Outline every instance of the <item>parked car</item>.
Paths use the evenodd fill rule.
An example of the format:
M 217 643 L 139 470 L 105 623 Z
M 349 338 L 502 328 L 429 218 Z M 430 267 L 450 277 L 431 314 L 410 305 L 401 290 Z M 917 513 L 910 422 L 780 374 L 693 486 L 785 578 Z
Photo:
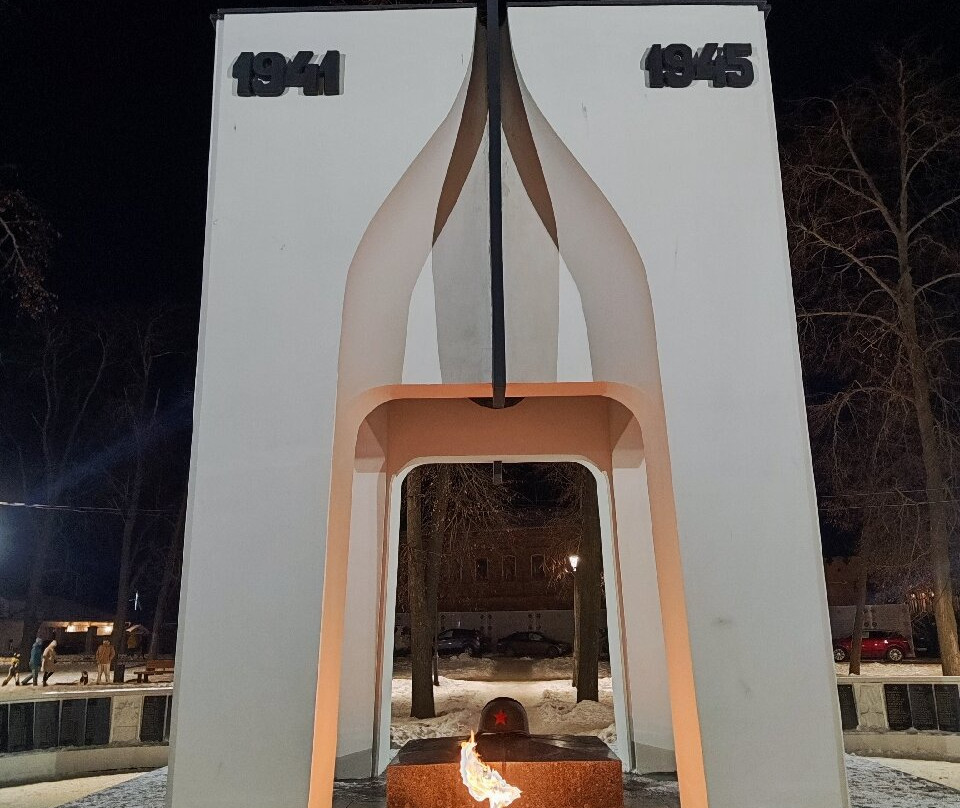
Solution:
M 885 659 L 892 662 L 900 662 L 907 656 L 911 654 L 910 642 L 904 637 L 894 632 L 878 630 L 866 630 L 863 634 L 861 655 L 863 659 Z M 852 638 L 848 637 L 840 639 L 834 639 L 833 646 L 834 661 L 839 662 L 848 660 L 851 652 Z
M 497 641 L 497 654 L 511 656 L 543 656 L 554 658 L 571 653 L 573 648 L 570 643 L 556 640 L 546 636 L 540 632 L 516 632 Z
M 481 656 L 481 632 L 477 630 L 455 628 L 443 631 L 438 635 L 436 641 L 438 655 L 454 655 L 468 652 L 471 656 Z

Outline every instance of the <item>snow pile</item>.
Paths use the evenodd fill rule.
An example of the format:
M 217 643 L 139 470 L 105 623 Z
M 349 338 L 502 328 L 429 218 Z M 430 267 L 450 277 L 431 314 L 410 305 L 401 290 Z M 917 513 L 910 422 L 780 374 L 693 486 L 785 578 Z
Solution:
M 451 679 L 470 680 L 489 680 L 493 678 L 496 670 L 497 664 L 495 660 L 490 658 L 475 658 L 467 654 L 453 656 L 439 659 L 438 668 L 440 675 Z
M 587 701 L 576 702 L 575 690 L 571 687 L 562 689 L 552 688 L 544 690 L 541 702 L 535 706 L 531 722 L 540 728 L 537 732 L 549 734 L 596 735 L 609 744 L 616 743 L 616 731 L 613 722 L 613 708 L 609 689 L 605 693 L 601 689 L 601 702 Z
M 861 664 L 861 676 L 868 677 L 937 677 L 942 676 L 942 666 L 938 663 L 912 663 L 908 662 L 900 663 L 866 662 Z M 838 676 L 847 676 L 849 669 L 849 662 L 835 663 L 835 669 Z
M 441 714 L 433 719 L 414 720 L 403 722 L 393 722 L 391 726 L 391 746 L 400 747 L 409 740 L 425 738 L 467 736 L 476 726 L 472 710 L 463 709 Z

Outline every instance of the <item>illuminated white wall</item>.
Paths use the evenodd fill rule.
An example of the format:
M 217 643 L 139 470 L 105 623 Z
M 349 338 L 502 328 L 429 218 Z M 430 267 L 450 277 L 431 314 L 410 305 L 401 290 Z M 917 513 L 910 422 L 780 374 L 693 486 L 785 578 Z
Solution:
M 621 589 L 621 640 L 629 701 L 620 708 L 632 740 L 628 759 L 677 761 L 684 808 L 836 808 L 847 803 L 812 480 L 805 424 L 762 13 L 755 4 L 511 6 L 504 89 L 505 312 L 508 395 L 551 399 L 588 394 L 615 400 L 630 417 L 607 418 L 597 466 L 611 483 L 610 562 L 647 585 Z M 388 400 L 490 396 L 491 343 L 485 160 L 482 32 L 476 32 L 474 9 L 283 12 L 227 15 L 218 25 L 201 345 L 183 592 L 170 804 L 177 808 L 328 806 L 333 771 L 364 771 L 382 734 L 382 640 L 389 589 L 390 474 L 389 425 L 364 419 Z M 239 52 L 331 50 L 344 54 L 343 95 L 239 98 L 230 70 Z M 648 46 L 658 43 L 750 42 L 758 79 L 746 89 L 648 87 L 642 65 Z M 243 698 L 263 672 L 249 661 L 262 646 L 282 654 L 269 700 Z M 644 660 L 636 643 L 650 636 L 655 651 Z

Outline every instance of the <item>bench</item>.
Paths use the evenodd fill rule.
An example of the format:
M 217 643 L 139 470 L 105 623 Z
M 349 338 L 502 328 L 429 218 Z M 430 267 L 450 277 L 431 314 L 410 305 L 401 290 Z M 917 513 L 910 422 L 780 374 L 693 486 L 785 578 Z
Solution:
M 149 661 L 144 664 L 144 669 L 136 672 L 137 684 L 149 683 L 149 676 L 154 675 L 174 674 L 174 662 L 171 660 L 159 660 L 157 661 Z

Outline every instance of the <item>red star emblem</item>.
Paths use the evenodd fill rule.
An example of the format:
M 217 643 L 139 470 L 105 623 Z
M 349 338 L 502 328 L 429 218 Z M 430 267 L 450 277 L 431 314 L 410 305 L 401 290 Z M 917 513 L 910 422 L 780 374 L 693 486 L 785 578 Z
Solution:
M 496 727 L 501 725 L 506 726 L 507 724 L 507 715 L 501 708 L 494 716 Z

